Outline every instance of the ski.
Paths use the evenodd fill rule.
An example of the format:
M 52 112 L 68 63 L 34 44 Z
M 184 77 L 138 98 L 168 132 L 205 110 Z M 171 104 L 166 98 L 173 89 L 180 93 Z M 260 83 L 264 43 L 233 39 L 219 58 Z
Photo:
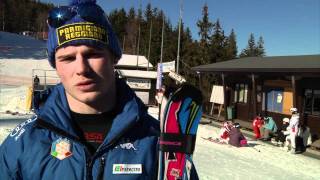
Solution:
M 196 134 L 202 114 L 202 92 L 193 86 L 184 83 L 169 99 L 165 108 L 163 117 L 160 121 L 161 130 L 160 141 L 159 163 L 158 180 L 173 180 L 182 179 L 180 180 L 198 179 L 192 159 L 192 155 L 195 147 Z
M 207 137 L 209 138 L 204 137 L 200 137 L 203 139 L 217 144 L 228 144 L 225 142 L 221 141 L 217 138 Z

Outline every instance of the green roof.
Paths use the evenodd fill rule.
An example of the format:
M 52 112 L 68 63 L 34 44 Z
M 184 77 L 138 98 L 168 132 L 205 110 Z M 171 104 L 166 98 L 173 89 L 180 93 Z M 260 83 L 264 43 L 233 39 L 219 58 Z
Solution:
M 210 64 L 197 66 L 192 68 L 192 70 L 203 72 L 223 73 L 224 72 L 236 72 L 267 73 L 272 72 L 272 73 L 276 72 L 283 73 L 303 73 L 301 72 L 310 73 L 315 73 L 320 74 L 320 55 L 303 55 L 299 56 L 284 56 L 262 57 L 249 57 L 237 59 Z

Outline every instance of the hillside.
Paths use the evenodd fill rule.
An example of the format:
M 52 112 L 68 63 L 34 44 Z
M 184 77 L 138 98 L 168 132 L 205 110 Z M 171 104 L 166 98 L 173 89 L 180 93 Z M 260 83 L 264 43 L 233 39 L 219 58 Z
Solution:
M 0 31 L 0 60 L 3 59 L 36 59 L 34 60 L 41 59 L 45 59 L 47 58 L 46 51 L 46 42 L 42 40 L 38 40 L 31 37 L 16 34 L 7 32 Z

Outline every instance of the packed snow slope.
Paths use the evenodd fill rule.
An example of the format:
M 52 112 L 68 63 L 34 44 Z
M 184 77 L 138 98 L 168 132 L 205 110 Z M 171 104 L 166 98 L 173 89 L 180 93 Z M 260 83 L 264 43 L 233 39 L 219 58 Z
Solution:
M 45 59 L 47 58 L 46 51 L 46 41 L 34 39 L 34 38 L 26 36 L 24 36 L 12 33 L 0 31 L 0 60 L 3 59 Z
M 237 148 L 230 145 L 217 144 L 203 139 L 200 137 L 217 137 L 220 129 L 209 125 L 200 125 L 198 132 L 196 146 L 194 154 L 194 162 L 197 168 L 201 180 L 320 180 L 320 160 L 305 156 L 301 154 L 292 154 L 279 147 L 274 146 L 260 141 L 254 141 L 249 139 L 249 143 L 250 147 Z

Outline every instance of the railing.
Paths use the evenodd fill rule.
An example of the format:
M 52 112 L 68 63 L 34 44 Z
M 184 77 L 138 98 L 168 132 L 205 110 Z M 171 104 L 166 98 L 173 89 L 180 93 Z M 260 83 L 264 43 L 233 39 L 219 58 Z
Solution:
M 49 87 L 54 85 L 60 82 L 60 80 L 55 70 L 36 69 L 32 69 L 32 84 L 34 88 L 35 91 L 41 91 L 45 90 Z M 34 80 L 36 76 L 39 78 L 39 84 L 35 84 Z

